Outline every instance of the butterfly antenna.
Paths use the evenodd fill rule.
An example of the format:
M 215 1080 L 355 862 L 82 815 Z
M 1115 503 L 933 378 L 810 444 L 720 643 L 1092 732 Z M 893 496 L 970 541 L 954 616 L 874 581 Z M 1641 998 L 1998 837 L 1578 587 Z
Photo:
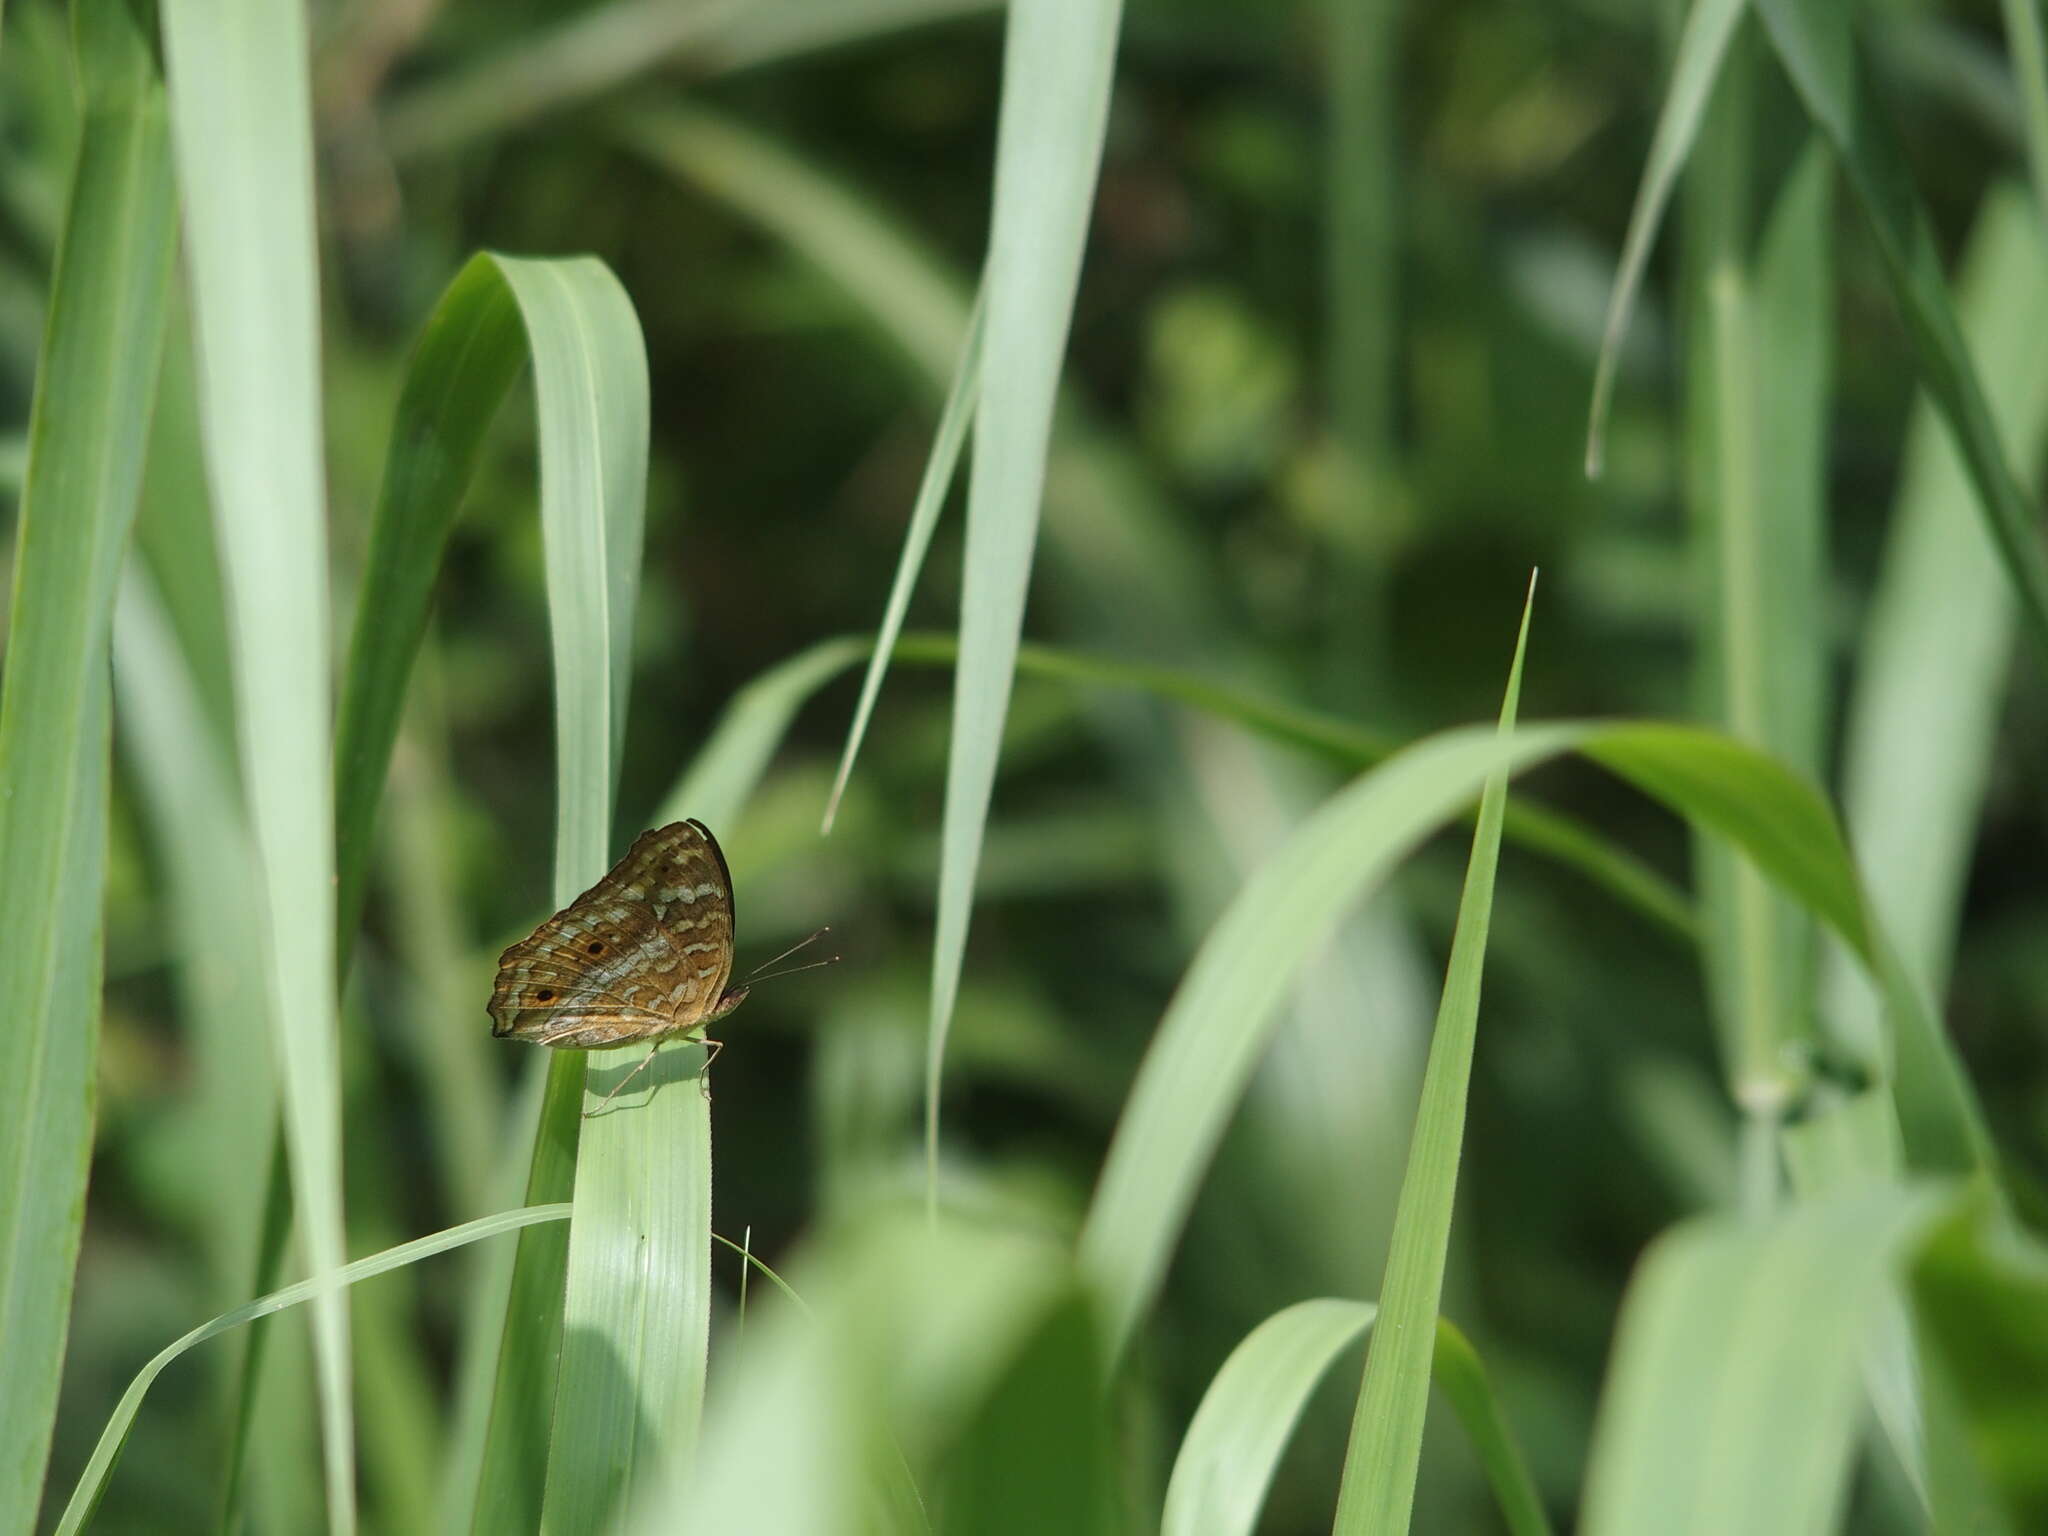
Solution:
M 762 982 L 814 969 L 828 967 L 840 962 L 842 956 L 834 955 L 829 957 L 765 974 L 751 974 L 747 979 L 747 985 L 752 986 Z
M 806 947 L 831 931 L 829 925 L 821 928 L 784 951 L 757 966 L 744 979 L 750 983 L 761 975 L 762 971 Z

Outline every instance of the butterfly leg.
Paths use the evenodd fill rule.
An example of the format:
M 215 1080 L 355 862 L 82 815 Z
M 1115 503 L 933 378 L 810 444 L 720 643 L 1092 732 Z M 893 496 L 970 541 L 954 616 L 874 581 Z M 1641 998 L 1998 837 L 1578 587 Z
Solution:
M 616 1084 L 593 1109 L 584 1112 L 584 1118 L 591 1118 L 597 1114 L 635 1077 L 651 1063 L 661 1044 L 657 1042 L 642 1060 Z
M 708 1084 L 708 1074 L 711 1063 L 724 1047 L 724 1042 L 705 1038 L 700 1042 L 708 1048 L 707 1053 L 698 1075 L 700 1090 L 708 1102 L 710 1095 Z

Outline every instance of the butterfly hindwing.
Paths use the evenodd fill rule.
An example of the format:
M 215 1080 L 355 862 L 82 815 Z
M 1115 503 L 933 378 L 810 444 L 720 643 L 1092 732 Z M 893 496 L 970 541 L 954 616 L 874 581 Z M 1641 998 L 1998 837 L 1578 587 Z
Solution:
M 722 853 L 703 824 L 687 820 L 645 833 L 598 883 L 503 954 L 490 1006 L 494 1034 L 579 1050 L 688 1032 L 717 1005 L 731 971 L 733 935 L 732 892 Z

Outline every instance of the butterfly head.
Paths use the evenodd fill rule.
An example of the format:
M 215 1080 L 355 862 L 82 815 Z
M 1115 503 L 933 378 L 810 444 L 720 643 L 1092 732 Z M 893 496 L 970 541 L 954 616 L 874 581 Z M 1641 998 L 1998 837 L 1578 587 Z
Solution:
M 715 1006 L 704 1017 L 700 1022 L 707 1023 L 717 1020 L 733 1012 L 746 998 L 750 989 L 746 985 L 728 988 L 721 996 Z

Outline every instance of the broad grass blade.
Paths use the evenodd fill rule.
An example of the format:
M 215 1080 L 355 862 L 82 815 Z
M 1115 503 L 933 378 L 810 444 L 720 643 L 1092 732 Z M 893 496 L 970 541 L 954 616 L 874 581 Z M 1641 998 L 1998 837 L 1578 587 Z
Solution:
M 291 0 L 172 0 L 161 8 L 199 369 L 201 430 L 228 590 L 243 781 L 265 894 L 270 1013 L 277 1036 L 296 1219 L 314 1277 L 330 1276 L 343 1264 L 340 1074 L 337 1032 L 328 591 L 309 56 L 303 9 Z M 312 1304 L 330 1526 L 339 1533 L 355 1528 L 355 1487 L 346 1297 L 336 1290 Z
M 540 441 L 541 505 L 556 697 L 557 821 L 552 905 L 564 906 L 607 869 L 644 516 L 649 401 L 644 345 L 629 301 L 606 267 L 590 258 L 536 261 L 497 256 L 490 260 L 517 307 L 533 364 Z M 474 1521 L 478 1531 L 537 1527 L 556 1449 L 573 1459 L 593 1454 L 590 1441 L 571 1435 L 565 1445 L 552 1440 L 569 1242 L 554 1231 L 523 1238 L 515 1264 Z M 576 1172 L 586 1062 L 576 1053 L 561 1052 L 531 1069 L 547 1074 L 527 1187 L 528 1203 L 546 1203 L 580 1190 Z M 697 1164 L 708 1181 L 708 1140 L 667 1147 L 640 1170 L 648 1178 L 656 1165 L 689 1188 Z M 693 1370 L 687 1351 L 656 1366 L 687 1378 Z M 632 1378 L 613 1377 L 614 1392 L 635 1391 Z M 611 1198 L 627 1199 L 624 1189 L 609 1186 Z
M 0 1081 L 0 1329 L 9 1361 L 0 1379 L 0 1529 L 29 1530 L 35 1523 L 63 1364 L 91 1151 L 101 980 L 101 912 L 108 797 L 108 633 L 123 553 L 134 517 L 164 332 L 174 232 L 164 105 L 146 48 L 120 4 L 90 3 L 77 9 L 76 56 L 86 99 L 38 362 L 22 494 L 0 716 L 0 939 L 0 969 L 11 1003 Z
M 1629 1288 L 1597 1421 L 1580 1528 L 1594 1536 L 1655 1529 L 1693 1536 L 1773 1536 L 1833 1529 L 1841 1507 L 1854 1436 L 1861 1351 L 1887 1286 L 1941 1204 L 1932 1190 L 1867 1184 L 1845 1194 L 1793 1205 L 1766 1223 L 1719 1216 L 1690 1223 L 1656 1243 Z

